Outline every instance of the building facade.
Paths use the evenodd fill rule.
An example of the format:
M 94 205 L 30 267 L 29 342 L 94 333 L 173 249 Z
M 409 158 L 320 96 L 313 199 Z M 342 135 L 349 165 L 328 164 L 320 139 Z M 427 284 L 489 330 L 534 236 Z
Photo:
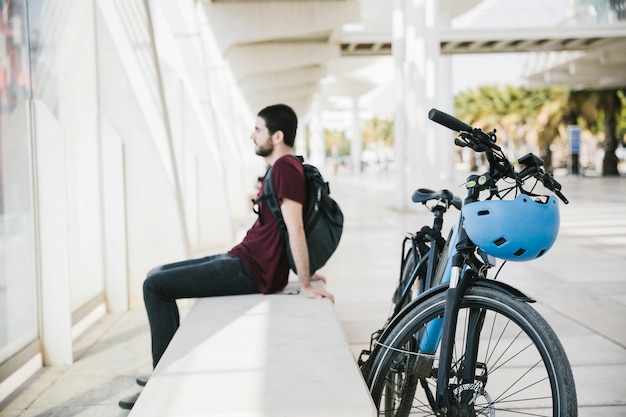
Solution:
M 6 0 L 2 4 L 0 44 L 0 388 L 22 365 L 65 364 L 72 362 L 72 342 L 83 325 L 102 312 L 143 308 L 141 285 L 147 271 L 156 265 L 211 251 L 227 249 L 234 240 L 237 229 L 247 218 L 249 208 L 244 189 L 252 191 L 256 177 L 264 171 L 249 141 L 254 120 L 202 16 L 192 1 L 160 2 L 158 7 L 141 0 L 85 1 Z

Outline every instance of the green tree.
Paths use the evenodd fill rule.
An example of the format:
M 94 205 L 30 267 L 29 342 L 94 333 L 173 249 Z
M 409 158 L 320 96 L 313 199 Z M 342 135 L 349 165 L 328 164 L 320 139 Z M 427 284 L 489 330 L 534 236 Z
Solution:
M 617 90 L 617 94 L 620 100 L 620 104 L 621 110 L 620 110 L 616 128 L 617 130 L 617 139 L 622 141 L 623 146 L 626 146 L 626 89 Z
M 602 172 L 603 176 L 619 176 L 618 164 L 619 162 L 616 153 L 619 143 L 617 135 L 617 122 L 618 116 L 621 112 L 622 103 L 616 91 L 603 91 L 599 93 L 602 97 L 602 107 L 604 114 L 604 154 Z
M 616 151 L 626 132 L 626 120 L 624 94 L 624 90 L 614 90 L 584 90 L 572 92 L 567 107 L 566 121 L 571 124 L 579 124 L 593 133 L 603 132 L 603 145 L 604 155 L 602 163 L 602 176 L 614 176 L 619 175 Z
M 331 130 L 325 130 L 324 133 L 325 143 L 325 147 L 327 156 L 338 157 L 345 156 L 350 154 L 350 145 L 349 141 L 346 137 L 345 132 L 341 131 Z
M 568 100 L 568 89 L 555 87 L 542 89 L 530 89 L 520 86 L 484 86 L 477 89 L 471 90 L 457 96 L 455 102 L 455 110 L 458 117 L 474 126 L 489 130 L 495 128 L 502 145 L 512 150 L 523 145 L 535 149 L 544 159 L 548 168 L 551 163 L 551 157 L 550 146 L 554 140 L 560 137 L 559 124 L 554 120 L 560 120 L 564 103 Z
M 392 146 L 393 142 L 393 121 L 374 117 L 365 123 L 363 130 L 363 138 L 366 148 L 369 143 L 381 141 L 382 140 L 385 146 Z

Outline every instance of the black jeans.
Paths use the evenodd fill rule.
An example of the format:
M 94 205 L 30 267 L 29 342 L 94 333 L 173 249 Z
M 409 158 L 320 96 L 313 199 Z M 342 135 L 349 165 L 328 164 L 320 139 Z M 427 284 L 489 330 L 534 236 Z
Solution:
M 248 270 L 240 259 L 226 254 L 220 254 L 203 258 L 184 261 L 157 267 L 149 272 L 143 286 L 144 299 L 151 331 L 153 366 L 156 366 L 180 324 L 179 312 L 175 299 L 188 298 L 249 294 L 259 292 Z

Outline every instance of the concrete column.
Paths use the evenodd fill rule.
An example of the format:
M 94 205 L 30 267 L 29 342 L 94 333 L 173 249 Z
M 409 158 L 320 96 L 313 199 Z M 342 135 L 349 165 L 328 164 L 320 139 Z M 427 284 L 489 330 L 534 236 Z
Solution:
M 359 102 L 358 97 L 354 96 L 352 103 L 352 113 L 351 136 L 351 146 L 350 150 L 354 174 L 360 174 L 362 171 L 361 163 L 363 146 L 362 145 L 362 133 L 359 116 Z
M 408 84 L 406 90 L 409 92 L 406 101 L 407 132 L 409 159 L 411 165 L 410 170 L 409 188 L 414 188 L 422 186 L 429 186 L 437 158 L 436 149 L 434 124 L 427 119 L 428 111 L 435 106 L 437 79 L 436 66 L 439 54 L 438 37 L 438 31 L 435 26 L 436 0 L 424 0 L 416 2 L 407 0 L 407 14 L 406 18 L 407 44 Z
M 323 128 L 321 122 L 319 99 L 320 98 L 316 96 L 313 100 L 311 108 L 309 123 L 310 139 L 310 155 L 309 159 L 311 164 L 316 166 L 324 175 L 325 171 L 325 158 L 324 135 Z
M 455 153 L 457 148 L 454 144 L 455 133 L 447 129 L 439 127 L 435 125 L 435 142 L 437 145 L 439 157 L 439 174 L 437 180 L 439 184 L 439 188 L 447 188 L 451 189 L 457 185 L 455 181 Z M 454 115 L 454 97 L 452 89 L 452 82 L 451 59 L 450 55 L 439 55 L 437 63 L 437 92 L 436 107 L 441 110 Z M 449 11 L 443 8 L 438 8 L 438 13 L 439 29 L 451 28 L 451 19 Z
M 308 160 L 308 153 L 306 147 L 306 120 L 299 120 L 299 126 L 296 134 L 295 147 L 295 153 L 304 157 L 305 160 Z
M 406 147 L 406 137 L 404 103 L 405 67 L 405 45 L 404 14 L 404 4 L 405 0 L 393 0 L 393 55 L 395 64 L 394 68 L 395 74 L 394 94 L 395 98 L 394 145 L 394 157 L 396 165 L 396 185 L 397 183 L 395 204 L 397 208 L 401 210 L 406 209 L 407 205 L 406 190 L 406 173 L 407 163 L 405 147 Z
M 405 175 L 405 181 L 398 182 L 405 187 L 399 190 L 398 202 L 399 208 L 404 208 L 414 188 L 422 187 L 435 187 L 432 183 L 441 156 L 436 143 L 435 126 L 427 118 L 428 111 L 437 104 L 439 46 L 437 22 L 437 0 L 396 0 L 396 16 L 394 23 L 394 41 L 399 44 L 401 50 L 396 52 L 396 60 L 404 59 L 402 63 L 397 61 L 396 70 L 402 73 L 401 83 L 398 87 L 398 95 L 396 111 L 396 123 L 400 123 L 394 139 L 406 141 L 395 152 L 405 152 L 407 160 L 400 160 L 398 175 Z M 403 169 L 403 162 L 408 165 Z
M 105 257 L 105 294 L 107 310 L 113 312 L 127 311 L 129 307 L 128 278 L 127 274 L 128 268 L 126 236 L 125 187 L 124 155 L 123 140 L 107 120 L 101 120 L 101 144 L 100 142 L 103 196 L 103 219 L 105 231 L 104 235 Z
M 69 262 L 69 236 L 68 229 L 65 160 L 65 147 L 63 133 L 59 124 L 43 102 L 33 99 L 30 108 L 30 117 L 32 128 L 35 173 L 35 191 L 37 204 L 40 268 L 39 272 L 40 282 L 40 319 L 44 361 L 44 365 L 68 365 L 73 362 Z
M 436 178 L 439 188 L 452 188 L 455 184 L 455 169 L 454 164 L 456 147 L 454 143 L 455 132 L 435 124 L 435 143 L 437 151 L 438 164 L 439 168 Z M 454 115 L 454 96 L 452 91 L 451 72 L 451 58 L 448 56 L 441 56 L 437 68 L 438 80 L 436 108 Z M 428 120 L 428 123 L 432 124 L 434 123 Z

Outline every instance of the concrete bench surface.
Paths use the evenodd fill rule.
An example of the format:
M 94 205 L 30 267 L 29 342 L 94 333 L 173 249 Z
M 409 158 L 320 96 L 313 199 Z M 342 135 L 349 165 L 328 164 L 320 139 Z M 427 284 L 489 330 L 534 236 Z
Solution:
M 250 417 L 376 416 L 376 411 L 335 314 L 334 307 L 329 300 L 312 300 L 299 295 L 276 294 L 272 295 L 248 295 L 198 299 L 185 318 L 140 396 L 129 416 L 136 417 L 154 416 L 165 417 L 201 416 Z

